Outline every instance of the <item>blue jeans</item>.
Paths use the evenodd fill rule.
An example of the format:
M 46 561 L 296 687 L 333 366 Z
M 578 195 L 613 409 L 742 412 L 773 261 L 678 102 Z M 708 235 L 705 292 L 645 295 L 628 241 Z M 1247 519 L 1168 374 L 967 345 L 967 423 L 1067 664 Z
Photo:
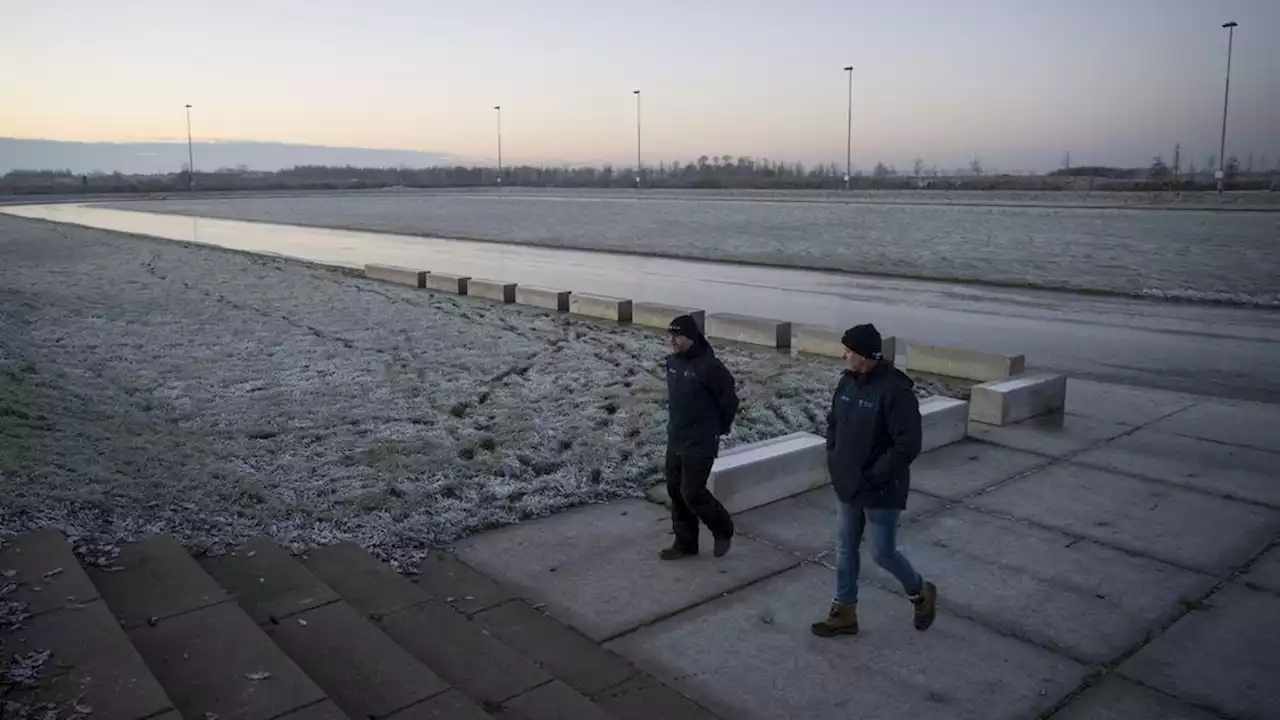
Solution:
M 857 602 L 860 565 L 860 545 L 867 522 L 871 524 L 872 556 L 876 563 L 896 577 L 908 595 L 916 595 L 922 590 L 923 580 L 903 554 L 896 549 L 896 535 L 901 511 L 896 509 L 865 508 L 838 500 L 838 532 L 836 557 L 837 581 L 836 602 L 843 604 L 852 604 Z

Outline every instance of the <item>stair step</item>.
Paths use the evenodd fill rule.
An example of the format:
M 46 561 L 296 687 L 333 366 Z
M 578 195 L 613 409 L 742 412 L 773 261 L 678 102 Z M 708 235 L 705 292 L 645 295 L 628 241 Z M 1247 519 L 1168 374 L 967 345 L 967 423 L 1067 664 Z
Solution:
M 470 615 L 492 608 L 514 599 L 513 595 L 497 582 L 466 564 L 453 553 L 435 551 L 426 556 L 420 564 L 419 574 L 411 580 L 435 598 L 443 600 L 461 612 Z
M 0 668 L 10 668 L 15 658 L 51 652 L 39 669 L 40 678 L 35 689 L 11 689 L 3 700 L 26 705 L 51 704 L 59 717 L 74 715 L 76 706 L 90 708 L 98 720 L 132 720 L 168 714 L 176 719 L 172 702 L 121 629 L 78 562 L 63 535 L 53 531 L 38 531 L 6 541 L 0 549 L 0 588 L 13 587 L 0 597 L 0 601 L 25 603 L 28 616 L 16 629 L 0 629 Z
M 201 564 L 229 591 L 236 595 L 242 607 L 251 617 L 260 618 L 268 635 L 318 684 L 340 708 L 353 717 L 382 717 L 409 710 L 450 689 L 449 685 L 412 656 L 272 540 L 259 536 L 237 549 L 234 554 L 201 560 Z
M 303 565 L 347 602 L 361 612 L 372 617 L 385 616 L 430 600 L 431 596 L 417 585 L 407 581 L 396 570 L 374 558 L 354 542 L 342 542 L 321 548 L 301 557 Z
M 529 691 L 507 702 L 501 714 L 503 718 L 518 718 L 522 720 L 612 720 L 610 715 L 600 707 L 561 681 L 553 681 Z
M 429 700 L 389 716 L 386 720 L 493 720 L 493 717 L 480 708 L 477 704 L 457 689 L 452 689 Z
M 177 542 L 168 537 L 153 537 L 122 548 L 118 563 L 124 568 L 116 572 L 89 571 L 106 604 L 124 624 L 130 639 L 184 718 L 199 720 L 210 715 L 241 720 L 267 720 L 297 713 L 299 719 L 343 716 L 324 709 L 325 693 L 265 634 Z
M 622 657 L 598 645 L 583 635 L 523 601 L 513 601 L 477 614 L 473 618 L 500 641 L 548 669 L 553 675 L 585 695 L 591 695 L 617 685 L 637 674 L 637 669 Z
M 647 674 L 642 674 L 615 687 L 594 695 L 592 699 L 616 720 L 651 720 L 656 717 L 665 720 L 718 720 L 717 716 Z

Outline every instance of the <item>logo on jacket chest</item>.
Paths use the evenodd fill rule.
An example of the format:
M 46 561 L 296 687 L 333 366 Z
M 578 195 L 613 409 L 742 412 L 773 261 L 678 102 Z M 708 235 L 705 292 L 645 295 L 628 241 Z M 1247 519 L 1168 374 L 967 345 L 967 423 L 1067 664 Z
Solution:
M 856 409 L 875 409 L 876 405 L 874 402 L 860 397 L 851 397 L 848 395 L 841 395 L 840 400 L 844 403 L 852 403 Z
M 682 371 L 675 368 L 668 368 L 667 372 L 670 377 L 675 378 L 681 377 L 685 379 L 695 379 L 698 377 L 696 371 L 692 369 L 686 369 Z

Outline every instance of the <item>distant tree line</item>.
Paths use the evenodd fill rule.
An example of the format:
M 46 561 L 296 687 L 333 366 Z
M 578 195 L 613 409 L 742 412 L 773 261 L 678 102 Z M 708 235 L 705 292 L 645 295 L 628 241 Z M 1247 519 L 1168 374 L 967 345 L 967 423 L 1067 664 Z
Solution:
M 779 162 L 764 158 L 704 155 L 693 161 L 671 161 L 641 168 L 605 166 L 557 167 L 527 165 L 503 168 L 462 166 L 413 168 L 397 167 L 301 166 L 275 171 L 255 171 L 242 166 L 192 174 L 186 170 L 168 174 L 74 173 L 69 170 L 14 170 L 0 177 L 0 194 L 151 193 L 181 192 L 191 187 L 203 191 L 470 187 L 505 186 L 588 188 L 616 188 L 637 187 L 711 189 L 792 189 L 833 190 L 845 187 L 844 168 L 833 163 L 809 166 L 796 162 Z M 1172 168 L 1158 155 L 1147 168 L 1067 167 L 1045 174 L 988 173 L 979 158 L 974 158 L 965 169 L 941 170 L 916 158 L 910 171 L 902 172 L 892 165 L 877 163 L 869 173 L 855 169 L 848 183 L 855 189 L 1042 190 L 1166 190 L 1176 176 L 1178 189 L 1208 189 L 1213 183 L 1213 157 L 1205 165 L 1208 170 Z M 1255 169 L 1252 155 L 1244 166 L 1233 156 L 1226 165 L 1229 189 L 1264 189 L 1272 187 L 1276 169 L 1268 170 L 1265 156 Z

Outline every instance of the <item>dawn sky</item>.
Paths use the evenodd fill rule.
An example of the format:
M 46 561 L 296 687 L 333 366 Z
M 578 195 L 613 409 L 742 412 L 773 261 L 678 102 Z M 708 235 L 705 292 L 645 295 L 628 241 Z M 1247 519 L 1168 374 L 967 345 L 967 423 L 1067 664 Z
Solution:
M 260 140 L 446 152 L 471 162 L 495 162 L 495 104 L 502 104 L 505 164 L 635 162 L 635 88 L 642 89 L 645 164 L 725 154 L 844 164 L 847 84 L 842 66 L 854 64 L 854 162 L 866 170 L 879 159 L 907 169 L 916 156 L 941 167 L 959 167 L 977 154 L 989 169 L 1017 170 L 1054 168 L 1069 149 L 1074 164 L 1143 164 L 1180 141 L 1198 165 L 1217 151 L 1227 44 L 1226 20 L 1236 20 L 1228 151 L 1280 159 L 1280 0 L 913 0 L 909 2 L 782 0 L 510 0 L 274 0 L 203 2 L 188 0 L 0 0 L 0 136 L 101 141 L 185 140 L 184 104 L 192 103 L 196 140 Z

